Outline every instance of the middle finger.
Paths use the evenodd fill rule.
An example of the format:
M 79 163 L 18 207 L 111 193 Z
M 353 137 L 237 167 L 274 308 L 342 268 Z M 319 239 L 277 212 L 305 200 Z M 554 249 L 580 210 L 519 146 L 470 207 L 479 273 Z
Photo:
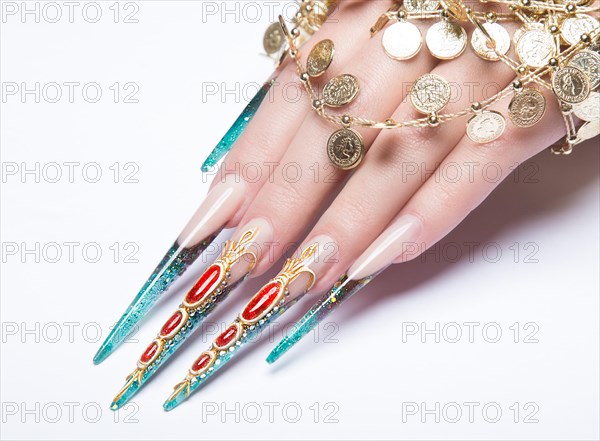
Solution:
M 261 250 L 261 260 L 254 271 L 253 276 L 259 275 L 265 271 L 286 252 L 287 246 L 292 244 L 302 234 L 328 197 L 340 184 L 345 174 L 330 163 L 325 147 L 328 138 L 336 128 L 311 111 L 306 117 L 283 157 L 271 181 L 264 185 L 243 218 L 239 232 L 245 231 L 256 223 L 268 222 L 272 226 L 273 240 L 267 253 Z M 436 65 L 437 61 L 424 50 L 407 62 L 401 63 L 385 55 L 379 38 L 369 39 L 367 30 L 364 43 L 351 62 L 343 66 L 337 74 L 345 73 L 354 75 L 359 81 L 362 88 L 356 100 L 342 110 L 350 114 L 365 115 L 377 119 L 383 119 L 390 115 L 405 97 L 407 91 L 398 84 L 410 82 Z M 370 146 L 377 134 L 374 130 L 361 131 L 366 148 Z M 424 24 L 416 23 L 421 27 L 424 33 Z

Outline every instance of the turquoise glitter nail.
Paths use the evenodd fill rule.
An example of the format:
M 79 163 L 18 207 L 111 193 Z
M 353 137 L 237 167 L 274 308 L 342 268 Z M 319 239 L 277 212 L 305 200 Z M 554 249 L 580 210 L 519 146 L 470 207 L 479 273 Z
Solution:
M 309 279 L 304 292 L 308 291 L 313 285 L 316 277 L 314 273 L 307 265 L 309 261 L 315 254 L 318 244 L 313 244 L 302 252 L 299 257 L 287 260 L 282 270 L 256 293 L 230 325 L 216 337 L 209 349 L 200 354 L 189 370 L 184 380 L 175 386 L 174 390 L 163 406 L 166 411 L 170 411 L 186 400 L 188 396 L 200 387 L 233 358 L 245 344 L 256 340 L 259 335 L 274 319 L 282 314 L 302 297 L 303 292 L 296 296 L 291 296 L 289 290 L 289 284 L 301 275 L 307 275 Z
M 105 360 L 134 330 L 138 324 L 163 294 L 189 267 L 214 239 L 217 235 L 214 234 L 194 246 L 188 247 L 181 246 L 176 242 L 167 252 L 152 274 L 104 341 L 93 359 L 94 364 L 98 364 Z
M 220 257 L 211 265 L 207 268 L 194 285 L 187 293 L 179 307 L 164 324 L 155 338 L 138 359 L 136 369 L 127 377 L 127 381 L 112 402 L 111 409 L 116 410 L 123 406 L 167 361 L 171 356 L 193 333 L 218 304 L 224 300 L 232 290 L 245 279 L 255 266 L 257 259 L 256 254 L 248 248 L 258 233 L 258 228 L 254 228 L 244 233 L 238 241 L 227 241 Z M 239 263 L 245 263 L 246 267 L 243 276 L 232 278 L 231 271 L 233 266 Z
M 230 151 L 234 144 L 244 131 L 248 124 L 254 116 L 266 96 L 271 88 L 275 83 L 276 79 L 271 79 L 262 86 L 233 124 L 202 165 L 201 171 L 207 172 L 213 167 Z
M 188 338 L 196 331 L 207 316 L 213 311 L 215 307 L 227 297 L 229 293 L 235 289 L 235 287 L 243 281 L 241 280 L 229 286 L 225 286 L 213 295 L 209 302 L 205 303 L 198 310 L 190 312 L 184 325 L 159 349 L 160 354 L 150 362 L 152 355 L 158 350 L 154 348 L 157 344 L 155 340 L 146 349 L 140 358 L 143 365 L 138 362 L 138 368 L 131 374 L 127 378 L 127 383 L 115 398 L 111 405 L 111 410 L 116 410 L 120 408 L 130 400 L 142 387 L 167 361 Z M 173 327 L 181 313 L 179 309 L 165 324 L 163 329 L 168 331 L 169 327 Z
M 342 304 L 359 291 L 380 273 L 358 280 L 349 279 L 345 273 L 334 285 L 298 322 L 287 336 L 283 338 L 267 357 L 266 361 L 271 364 L 276 361 L 292 347 L 312 330 L 326 317 Z

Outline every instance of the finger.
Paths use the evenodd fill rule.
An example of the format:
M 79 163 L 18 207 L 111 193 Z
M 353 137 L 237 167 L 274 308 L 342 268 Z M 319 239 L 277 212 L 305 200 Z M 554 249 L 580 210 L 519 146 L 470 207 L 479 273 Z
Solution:
M 312 230 L 305 243 L 310 243 L 314 237 L 324 236 L 332 237 L 338 252 L 335 259 L 331 259 L 323 269 L 313 291 L 317 292 L 328 288 L 377 237 L 425 181 L 425 174 L 433 171 L 465 134 L 465 118 L 461 117 L 436 127 L 406 128 L 384 131 L 378 136 L 365 160 Z M 452 96 L 451 102 L 442 113 L 449 114 L 469 108 L 472 103 L 488 98 L 504 88 L 514 77 L 512 70 L 500 62 L 492 63 L 479 57 L 469 47 L 458 62 L 442 62 L 431 73 L 441 76 L 451 84 Z M 395 121 L 409 121 L 417 116 L 410 100 L 405 100 L 392 116 Z
M 273 240 L 263 257 L 252 275 L 259 275 L 281 256 L 305 230 L 320 210 L 322 205 L 339 186 L 345 174 L 331 164 L 326 151 L 327 138 L 337 129 L 312 111 L 305 119 L 282 159 L 273 179 L 262 187 L 240 224 L 245 226 L 238 231 L 248 229 L 256 219 L 266 219 L 272 226 Z M 401 64 L 385 55 L 379 38 L 370 39 L 367 31 L 364 39 L 365 43 L 346 65 L 330 74 L 348 73 L 357 77 L 362 87 L 358 98 L 351 104 L 343 108 L 343 112 L 354 115 L 367 115 L 371 118 L 386 119 L 406 96 L 406 88 L 399 84 L 399 77 L 408 82 L 435 66 L 438 62 L 425 50 L 410 60 Z M 365 146 L 370 146 L 377 134 L 374 130 L 362 131 Z M 377 19 L 382 12 L 380 7 L 374 11 L 369 10 L 371 23 Z M 321 238 L 320 242 L 327 242 L 327 238 Z
M 416 193 L 400 213 L 389 225 L 352 264 L 347 271 L 341 271 L 336 283 L 313 306 L 297 323 L 292 330 L 269 354 L 267 360 L 270 364 L 277 360 L 335 310 L 363 288 L 390 264 L 404 262 L 415 258 L 446 235 L 486 198 L 489 193 L 513 170 L 515 165 L 544 149 L 565 133 L 564 125 L 553 95 L 548 91 L 545 95 L 551 105 L 548 114 L 537 126 L 524 130 L 509 124 L 508 129 L 499 140 L 486 145 L 476 144 L 465 136 L 445 159 L 436 171 Z M 452 180 L 445 179 L 443 170 L 452 167 Z M 496 110 L 506 109 L 508 99 L 497 103 Z M 493 171 L 491 176 L 485 172 L 487 166 Z
M 548 90 L 544 94 L 548 108 L 544 117 L 537 125 L 526 129 L 520 128 L 508 122 L 506 131 L 499 139 L 484 145 L 474 143 L 465 135 L 436 171 L 438 178 L 432 177 L 422 186 L 400 213 L 400 217 L 407 215 L 414 216 L 422 221 L 423 228 L 414 241 L 423 244 L 422 251 L 433 245 L 446 235 L 480 204 L 501 181 L 508 176 L 517 164 L 540 152 L 565 134 L 565 126 L 554 95 Z M 419 255 L 420 251 L 397 256 L 397 263 L 410 260 Z M 508 98 L 499 102 L 495 107 L 499 112 L 507 108 L 509 102 Z M 444 169 L 453 168 L 451 179 L 444 179 Z
M 159 299 L 211 243 L 223 227 L 236 224 L 244 209 L 268 177 L 269 162 L 276 161 L 280 158 L 305 115 L 309 106 L 306 99 L 301 99 L 294 105 L 289 105 L 284 94 L 285 85 L 296 85 L 296 91 L 302 90 L 296 79 L 293 63 L 288 63 L 279 77 L 279 93 L 271 93 L 272 99 L 266 98 L 247 128 L 239 138 L 230 156 L 221 168 L 222 173 L 214 179 L 209 193 L 174 242 L 118 321 L 101 346 L 94 358 L 94 363 L 100 363 L 120 345 Z M 351 58 L 353 46 L 349 40 L 351 29 L 340 25 L 341 20 L 354 26 L 368 27 L 370 20 L 353 10 L 346 14 L 343 8 L 335 11 L 336 18 L 329 20 L 317 35 L 338 40 L 343 49 L 339 58 Z M 237 166 L 258 164 L 258 180 L 241 179 L 235 171 Z M 258 238 L 268 235 L 268 230 L 263 229 Z M 235 123 L 232 130 L 239 130 Z M 374 8 L 370 1 L 368 7 Z
M 217 185 L 227 174 L 235 174 L 247 185 L 244 200 L 234 216 L 230 220 L 228 226 L 238 225 L 240 219 L 260 189 L 268 180 L 276 165 L 285 152 L 310 109 L 311 103 L 306 94 L 303 85 L 299 82 L 295 63 L 288 63 L 276 79 L 267 97 L 218 170 L 212 185 Z M 346 5 L 343 1 L 340 8 L 336 9 L 324 25 L 311 39 L 307 46 L 311 47 L 319 40 L 330 39 L 336 42 L 336 52 L 332 66 L 344 64 L 353 58 L 357 48 L 352 29 L 367 29 L 373 19 L 381 10 L 381 5 L 376 2 L 364 2 Z M 305 60 L 308 53 L 308 49 L 301 52 Z

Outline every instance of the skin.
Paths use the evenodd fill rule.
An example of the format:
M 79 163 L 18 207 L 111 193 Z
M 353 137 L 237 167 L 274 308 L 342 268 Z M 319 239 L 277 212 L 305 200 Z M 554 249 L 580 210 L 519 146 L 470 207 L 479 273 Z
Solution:
M 469 173 L 474 162 L 479 170 L 488 163 L 496 163 L 507 177 L 515 163 L 520 163 L 550 146 L 565 134 L 564 124 L 555 99 L 550 91 L 543 90 L 547 103 L 546 115 L 538 124 L 528 129 L 516 127 L 508 119 L 507 110 L 511 95 L 489 109 L 500 111 L 507 120 L 507 129 L 499 139 L 484 145 L 471 142 L 464 132 L 467 118 L 463 117 L 435 128 L 409 128 L 381 131 L 371 129 L 361 130 L 368 151 L 361 165 L 350 173 L 331 167 L 325 147 L 327 139 L 337 128 L 313 113 L 307 94 L 290 104 L 281 93 L 275 93 L 273 100 L 266 100 L 221 167 L 213 185 L 217 185 L 226 174 L 251 162 L 261 168 L 260 178 L 247 181 L 247 191 L 243 202 L 227 227 L 242 227 L 233 235 L 239 235 L 255 218 L 265 219 L 271 224 L 275 246 L 261 256 L 252 277 L 260 276 L 279 260 L 292 242 L 305 248 L 316 237 L 329 236 L 334 243 L 335 256 L 319 268 L 313 292 L 322 291 L 330 287 L 395 219 L 407 214 L 414 216 L 421 222 L 417 241 L 430 247 L 451 231 L 500 184 L 484 178 L 483 173 Z M 455 112 L 504 88 L 514 80 L 514 72 L 501 62 L 491 62 L 479 58 L 469 45 L 459 58 L 447 62 L 433 58 L 424 44 L 419 54 L 410 60 L 401 62 L 388 58 L 381 47 L 381 33 L 371 39 L 368 30 L 386 8 L 379 2 L 342 2 L 334 20 L 329 20 L 300 53 L 303 64 L 311 47 L 324 38 L 331 38 L 336 46 L 335 59 L 325 75 L 314 82 L 320 91 L 327 80 L 340 73 L 351 73 L 360 80 L 361 91 L 357 100 L 339 112 L 383 121 L 391 115 L 397 122 L 419 117 L 407 97 L 408 85 L 421 75 L 430 72 L 440 75 L 453 85 L 453 99 L 443 112 Z M 420 171 L 446 170 L 450 163 L 462 172 L 459 179 L 436 179 Z M 279 84 L 295 83 L 301 89 L 295 66 L 290 63 L 284 67 L 278 79 Z M 282 171 L 287 164 L 294 164 L 302 170 L 301 179 L 287 179 Z M 431 20 L 414 20 L 424 37 Z M 417 173 L 403 173 L 407 164 L 418 167 Z M 415 253 L 397 258 L 399 263 L 419 256 Z M 315 162 L 320 172 L 315 180 Z M 277 169 L 264 163 L 278 163 Z M 462 23 L 470 36 L 472 29 Z

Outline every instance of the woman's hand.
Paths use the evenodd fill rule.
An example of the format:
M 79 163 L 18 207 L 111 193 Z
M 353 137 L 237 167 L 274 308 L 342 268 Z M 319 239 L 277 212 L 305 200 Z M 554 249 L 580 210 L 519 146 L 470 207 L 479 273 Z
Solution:
M 288 63 L 279 75 L 270 100 L 266 100 L 221 166 L 212 187 L 221 186 L 225 176 L 243 182 L 245 193 L 228 226 L 240 226 L 234 237 L 255 226 L 261 226 L 258 264 L 251 276 L 261 275 L 290 249 L 290 245 L 302 241 L 302 249 L 316 241 L 324 246 L 321 260 L 314 267 L 318 277 L 313 292 L 326 290 L 344 273 L 390 224 L 401 225 L 395 257 L 389 254 L 370 270 L 381 269 L 393 261 L 400 262 L 412 259 L 444 237 L 487 197 L 494 188 L 520 163 L 548 147 L 566 133 L 555 96 L 543 89 L 547 105 L 546 113 L 539 123 L 529 128 L 516 127 L 507 117 L 507 128 L 500 138 L 486 144 L 474 143 L 465 134 L 466 116 L 432 128 L 405 128 L 390 130 L 359 129 L 368 151 L 361 165 L 351 173 L 337 169 L 329 160 L 326 148 L 328 138 L 337 128 L 316 114 L 306 93 L 301 100 L 290 102 L 282 92 L 296 83 L 296 90 L 303 90 L 294 63 Z M 503 63 L 484 60 L 475 54 L 470 44 L 462 55 L 453 60 L 443 61 L 434 58 L 424 45 L 415 57 L 406 61 L 397 61 L 387 56 L 382 47 L 380 34 L 370 39 L 368 29 L 385 10 L 384 2 L 341 2 L 340 8 L 305 47 L 300 56 L 304 66 L 309 50 L 319 41 L 330 38 L 335 44 L 335 59 L 324 76 L 311 80 L 320 90 L 331 77 L 344 73 L 356 76 L 361 84 L 360 94 L 354 102 L 341 109 L 340 113 L 381 120 L 391 117 L 398 122 L 419 117 L 408 97 L 411 84 L 422 75 L 430 72 L 444 77 L 452 85 L 452 98 L 443 113 L 457 112 L 497 93 L 515 80 L 515 73 Z M 506 115 L 510 96 L 490 107 Z M 432 20 L 412 20 L 424 36 Z M 511 35 L 518 28 L 514 23 L 502 22 Z M 246 176 L 241 171 L 252 169 L 252 177 Z M 465 26 L 470 37 L 473 28 Z M 516 58 L 511 46 L 511 57 Z

